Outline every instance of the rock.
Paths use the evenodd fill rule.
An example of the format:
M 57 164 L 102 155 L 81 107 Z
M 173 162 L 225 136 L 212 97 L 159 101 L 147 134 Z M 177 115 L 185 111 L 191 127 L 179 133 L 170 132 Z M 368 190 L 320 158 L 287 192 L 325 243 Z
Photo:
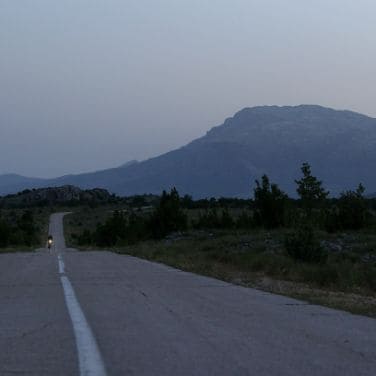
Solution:
M 325 248 L 328 252 L 336 253 L 340 253 L 343 252 L 343 246 L 340 244 L 324 240 L 322 241 L 321 242 L 321 246 Z
M 361 261 L 365 263 L 376 263 L 376 255 L 374 254 L 366 254 L 361 257 Z

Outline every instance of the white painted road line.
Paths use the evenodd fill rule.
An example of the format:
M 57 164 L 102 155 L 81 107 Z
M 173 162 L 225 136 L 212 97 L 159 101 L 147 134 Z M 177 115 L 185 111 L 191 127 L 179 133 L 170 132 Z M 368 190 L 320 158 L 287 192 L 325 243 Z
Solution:
M 60 254 L 58 259 L 59 263 L 59 270 L 61 282 L 63 287 L 66 304 L 68 309 L 73 326 L 78 354 L 79 362 L 80 376 L 106 376 L 106 372 L 104 364 L 94 336 L 77 299 L 73 287 L 68 278 L 64 273 L 64 263 Z
M 59 253 L 58 258 L 59 274 L 65 274 L 65 265 L 61 255 Z

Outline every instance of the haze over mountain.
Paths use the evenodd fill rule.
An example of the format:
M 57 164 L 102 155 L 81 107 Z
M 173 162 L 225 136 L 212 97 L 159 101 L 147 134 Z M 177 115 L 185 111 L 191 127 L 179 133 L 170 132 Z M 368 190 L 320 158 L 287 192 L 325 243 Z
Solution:
M 35 178 L 26 177 L 15 174 L 4 174 L 0 176 L 0 195 L 3 194 L 14 193 L 24 189 L 37 187 L 44 186 L 45 182 L 45 179 Z
M 325 186 L 334 194 L 354 188 L 362 181 L 368 192 L 376 192 L 376 176 L 373 171 L 376 164 L 376 119 L 350 111 L 339 111 L 314 105 L 303 105 L 294 107 L 267 106 L 250 108 L 245 108 L 226 120 L 222 125 L 213 128 L 204 136 L 177 150 L 137 163 L 133 162 L 117 168 L 76 175 L 70 175 L 55 179 L 31 179 L 6 175 L 0 177 L 0 194 L 12 193 L 23 188 L 50 186 L 57 186 L 69 184 L 85 189 L 92 188 L 103 188 L 120 195 L 129 195 L 147 193 L 159 193 L 174 186 L 183 194 L 190 194 L 195 197 L 226 196 L 250 197 L 255 180 L 265 173 L 283 189 L 291 195 L 296 194 L 294 181 L 300 174 L 300 165 L 307 161 L 311 164 L 314 174 L 324 181 Z

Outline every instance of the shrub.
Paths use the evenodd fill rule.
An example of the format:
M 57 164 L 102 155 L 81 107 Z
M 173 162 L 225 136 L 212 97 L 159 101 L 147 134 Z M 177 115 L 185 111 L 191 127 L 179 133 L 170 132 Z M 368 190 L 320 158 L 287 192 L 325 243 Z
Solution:
M 285 247 L 287 254 L 295 260 L 304 262 L 313 263 L 324 263 L 327 258 L 327 254 L 321 245 L 315 234 L 314 230 L 312 226 L 307 224 L 304 224 L 299 227 L 293 232 L 285 236 Z
M 147 224 L 144 218 L 133 213 L 129 216 L 128 220 L 124 235 L 123 236 L 126 244 L 132 244 L 136 243 L 141 240 L 146 239 L 150 237 L 150 232 L 148 228 L 147 229 Z
M 87 229 L 86 229 L 81 233 L 83 234 L 78 235 L 72 234 L 72 238 L 76 238 L 77 240 L 77 244 L 81 246 L 83 245 L 87 245 L 92 244 L 93 240 L 93 238 L 91 232 Z
M 4 220 L 0 219 L 0 248 L 8 246 L 10 240 L 11 234 L 11 229 L 10 227 Z
M 156 239 L 165 237 L 167 235 L 172 232 L 178 231 L 185 230 L 187 226 L 187 217 L 185 213 L 181 207 L 181 201 L 178 193 L 176 189 L 177 188 L 173 188 L 170 193 L 163 191 L 162 197 L 158 206 L 153 214 L 150 219 L 149 226 L 151 231 L 152 237 L 156 238 Z
M 359 229 L 365 227 L 367 223 L 368 219 L 368 210 L 365 199 L 363 198 L 364 188 L 360 183 L 356 191 L 347 191 L 341 194 L 341 196 L 338 201 L 338 221 L 343 229 Z
M 237 219 L 236 222 L 236 227 L 240 229 L 245 229 L 254 227 L 254 221 L 253 216 L 249 215 L 244 211 L 243 211 Z
M 23 243 L 29 246 L 30 246 L 39 242 L 38 241 L 37 229 L 35 225 L 33 214 L 30 210 L 26 210 L 17 221 L 17 225 L 21 233 L 22 233 Z
M 325 212 L 324 227 L 328 232 L 333 232 L 347 230 L 358 230 L 367 226 L 370 222 L 371 215 L 367 206 L 367 202 L 363 196 L 364 188 L 360 183 L 356 191 L 349 191 L 343 192 L 335 202 L 334 206 Z
M 286 194 L 280 190 L 276 184 L 271 184 L 267 176 L 263 174 L 261 183 L 256 179 L 256 187 L 254 190 L 254 204 L 255 214 L 254 212 L 255 222 L 267 228 L 276 228 L 284 225 L 286 206 L 287 200 L 288 198 Z
M 217 209 L 214 208 L 204 213 L 200 213 L 198 219 L 192 222 L 193 228 L 198 229 L 215 229 L 213 228 L 222 229 L 229 229 L 234 228 L 236 224 L 233 218 L 229 212 L 227 208 L 223 209 L 219 215 Z
M 113 246 L 117 243 L 118 239 L 123 237 L 127 224 L 127 220 L 124 214 L 119 211 L 115 211 L 112 217 L 111 217 L 103 224 L 98 224 L 94 234 L 94 240 L 97 245 L 102 246 Z

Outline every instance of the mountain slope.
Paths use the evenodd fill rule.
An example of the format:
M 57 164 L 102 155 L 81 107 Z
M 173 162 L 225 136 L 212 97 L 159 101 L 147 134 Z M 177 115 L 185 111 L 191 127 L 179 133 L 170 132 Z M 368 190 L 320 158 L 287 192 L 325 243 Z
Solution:
M 87 189 L 97 187 L 104 188 L 121 195 L 127 195 L 145 193 L 158 193 L 175 185 L 181 193 L 188 193 L 196 197 L 219 196 L 250 196 L 255 179 L 266 173 L 285 190 L 292 195 L 295 191 L 294 179 L 300 175 L 299 167 L 303 162 L 308 161 L 312 166 L 314 174 L 324 181 L 326 187 L 334 194 L 346 189 L 352 189 L 361 181 L 370 193 L 376 190 L 376 177 L 373 171 L 376 161 L 376 119 L 348 111 L 338 111 L 318 106 L 285 107 L 269 106 L 243 109 L 227 120 L 221 125 L 212 129 L 204 136 L 179 149 L 145 161 L 117 168 L 79 175 L 70 175 L 55 179 L 36 182 L 40 186 L 53 186 L 71 184 Z M 0 176 L 0 194 L 2 185 Z
M 0 176 L 0 194 L 3 195 L 17 192 L 22 190 L 39 186 L 44 184 L 45 180 L 43 179 L 26 177 L 15 174 L 5 174 Z

